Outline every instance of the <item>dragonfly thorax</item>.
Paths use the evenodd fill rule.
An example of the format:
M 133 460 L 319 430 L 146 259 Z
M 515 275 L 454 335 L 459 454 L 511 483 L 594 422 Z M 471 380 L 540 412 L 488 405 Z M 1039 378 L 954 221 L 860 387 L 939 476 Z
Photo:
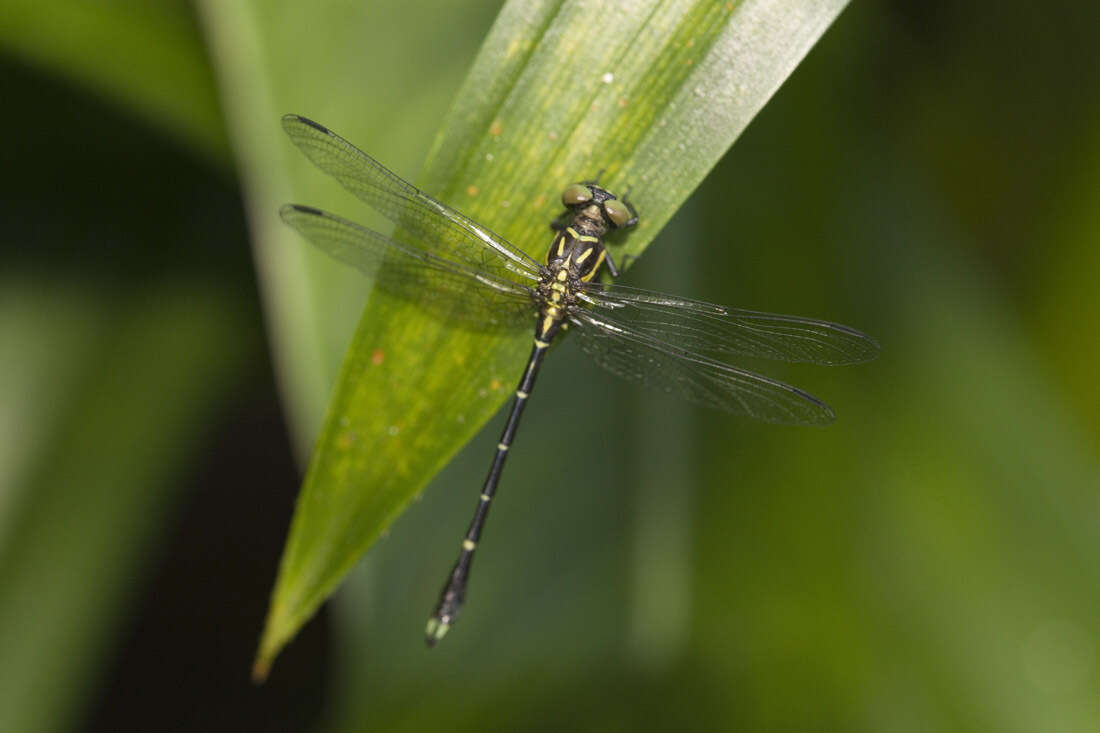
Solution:
M 590 281 L 596 274 L 607 257 L 600 235 L 585 233 L 589 231 L 576 224 L 566 227 L 557 233 L 548 251 L 546 263 L 550 277 L 554 280 L 573 283 Z

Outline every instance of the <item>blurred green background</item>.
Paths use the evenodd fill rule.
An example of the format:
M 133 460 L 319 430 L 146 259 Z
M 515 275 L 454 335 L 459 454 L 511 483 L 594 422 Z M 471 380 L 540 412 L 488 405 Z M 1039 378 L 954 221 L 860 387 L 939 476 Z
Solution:
M 710 413 L 621 384 L 592 366 L 569 340 L 554 355 L 512 456 L 463 622 L 439 649 L 426 653 L 420 635 L 499 431 L 499 417 L 444 470 L 276 664 L 266 687 L 253 688 L 247 676 L 306 455 L 363 299 L 351 274 L 282 232 L 272 202 L 305 200 L 369 222 L 371 218 L 282 140 L 277 116 L 292 110 L 323 121 L 407 175 L 416 173 L 500 3 L 110 2 L 0 0 L 4 262 L 0 270 L 0 730 L 593 730 L 1100 731 L 1100 316 L 1100 24 L 1092 3 L 857 2 L 848 8 L 635 267 L 628 283 L 745 307 L 829 318 L 863 328 L 882 342 L 883 357 L 859 368 L 771 370 L 829 400 L 840 416 L 827 430 L 780 428 Z M 567 479 L 545 471 L 537 448 L 566 439 L 578 463 Z

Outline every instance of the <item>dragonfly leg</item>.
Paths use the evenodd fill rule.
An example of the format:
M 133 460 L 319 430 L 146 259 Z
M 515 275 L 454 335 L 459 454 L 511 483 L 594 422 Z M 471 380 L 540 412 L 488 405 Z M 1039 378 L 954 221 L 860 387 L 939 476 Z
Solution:
M 620 277 L 621 270 L 629 267 L 638 258 L 634 255 L 628 254 L 624 254 L 621 259 L 621 264 L 617 265 L 612 256 L 609 250 L 605 249 L 605 261 L 607 265 L 608 271 L 613 278 Z

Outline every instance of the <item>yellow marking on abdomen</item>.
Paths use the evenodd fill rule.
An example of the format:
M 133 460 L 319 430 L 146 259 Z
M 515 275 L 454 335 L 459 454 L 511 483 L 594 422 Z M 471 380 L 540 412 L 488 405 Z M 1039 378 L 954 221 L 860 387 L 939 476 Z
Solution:
M 506 451 L 510 448 L 509 447 L 508 445 L 502 442 L 498 444 L 498 450 L 502 451 Z
M 540 340 L 536 338 L 534 341 L 535 347 L 539 349 L 544 349 L 548 347 L 549 343 L 545 341 Z
M 463 549 L 472 552 L 476 548 L 476 544 L 473 540 L 465 539 L 463 542 Z
M 515 394 L 516 394 L 517 398 L 522 399 L 520 400 L 527 399 L 529 395 L 528 393 L 521 390 L 517 390 Z

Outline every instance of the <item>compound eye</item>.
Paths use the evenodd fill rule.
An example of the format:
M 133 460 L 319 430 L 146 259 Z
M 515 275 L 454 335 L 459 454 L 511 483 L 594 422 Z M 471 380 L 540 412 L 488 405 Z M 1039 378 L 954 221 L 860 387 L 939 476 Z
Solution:
M 604 211 L 615 227 L 619 228 L 627 225 L 633 218 L 633 216 L 628 207 L 620 201 L 612 199 L 604 202 Z
M 573 184 L 566 187 L 562 193 L 562 202 L 564 206 L 569 207 L 579 205 L 587 202 L 592 199 L 592 194 L 588 187 L 582 184 Z

